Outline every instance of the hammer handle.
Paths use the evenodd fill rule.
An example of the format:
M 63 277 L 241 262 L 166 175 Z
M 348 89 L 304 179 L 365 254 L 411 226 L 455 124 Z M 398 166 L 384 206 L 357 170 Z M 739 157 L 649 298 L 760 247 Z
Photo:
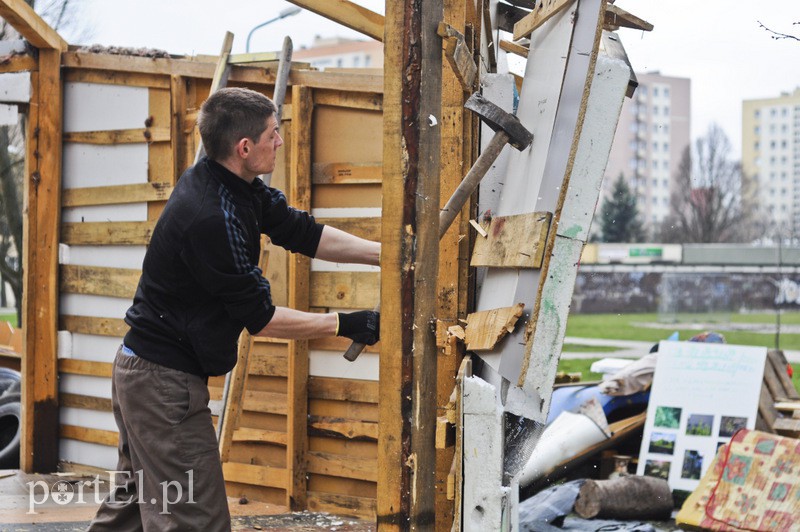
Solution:
M 509 135 L 502 131 L 497 131 L 491 140 L 452 195 L 440 213 L 439 229 L 440 240 L 450 227 L 456 217 L 478 186 L 509 140 Z M 365 347 L 365 344 L 353 342 L 344 355 L 344 358 L 351 362 L 356 360 Z M 380 304 L 374 309 L 380 312 Z

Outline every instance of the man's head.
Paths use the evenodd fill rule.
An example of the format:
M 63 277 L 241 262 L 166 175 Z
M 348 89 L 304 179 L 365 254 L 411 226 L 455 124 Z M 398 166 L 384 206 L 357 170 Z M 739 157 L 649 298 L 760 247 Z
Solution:
M 275 118 L 276 107 L 272 101 L 260 93 L 245 88 L 224 88 L 211 95 L 201 107 L 198 124 L 204 147 L 208 157 L 221 163 L 235 161 L 245 166 L 245 173 L 270 173 L 274 164 L 274 151 L 283 143 L 278 133 L 278 125 Z

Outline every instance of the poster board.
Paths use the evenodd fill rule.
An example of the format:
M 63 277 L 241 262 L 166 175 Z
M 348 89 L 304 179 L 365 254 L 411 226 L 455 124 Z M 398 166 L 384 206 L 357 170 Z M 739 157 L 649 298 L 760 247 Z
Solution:
M 767 352 L 767 348 L 708 343 L 661 341 L 648 408 L 637 473 L 666 479 L 673 490 L 693 491 L 708 468 L 720 444 L 727 443 L 738 428 L 754 429 Z

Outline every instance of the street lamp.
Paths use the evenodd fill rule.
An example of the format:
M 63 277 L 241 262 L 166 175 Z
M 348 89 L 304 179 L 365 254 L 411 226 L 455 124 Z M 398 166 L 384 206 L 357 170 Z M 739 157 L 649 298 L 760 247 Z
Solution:
M 292 6 L 283 10 L 279 12 L 278 16 L 260 24 L 252 28 L 248 34 L 246 42 L 246 53 L 250 53 L 250 41 L 253 34 L 256 30 L 274 22 L 300 13 L 302 9 L 296 6 Z

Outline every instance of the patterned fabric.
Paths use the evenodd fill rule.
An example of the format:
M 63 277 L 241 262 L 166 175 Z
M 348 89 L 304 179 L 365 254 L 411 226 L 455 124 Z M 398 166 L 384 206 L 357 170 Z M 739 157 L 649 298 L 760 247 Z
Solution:
M 695 529 L 745 531 L 800 531 L 800 440 L 744 429 L 735 433 L 729 444 L 721 446 L 709 469 L 698 487 L 686 501 L 677 516 L 676 521 L 679 526 Z

